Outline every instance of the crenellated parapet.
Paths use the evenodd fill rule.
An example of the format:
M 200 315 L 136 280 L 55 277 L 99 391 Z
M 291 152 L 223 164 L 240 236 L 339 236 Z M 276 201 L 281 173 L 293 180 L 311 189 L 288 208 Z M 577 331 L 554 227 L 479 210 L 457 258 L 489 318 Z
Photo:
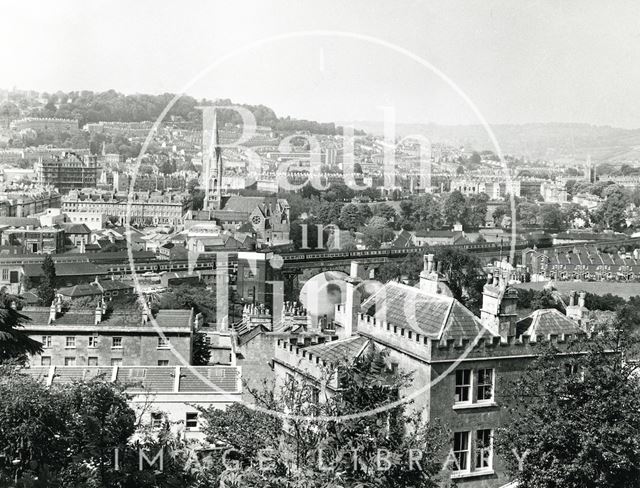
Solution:
M 464 358 L 502 358 L 510 356 L 516 357 L 535 356 L 539 354 L 541 347 L 548 346 L 554 346 L 562 353 L 579 353 L 579 346 L 583 341 L 595 338 L 597 334 L 585 334 L 554 334 L 531 336 L 525 335 L 502 337 L 480 337 L 473 339 L 466 338 L 441 340 L 431 340 L 432 360 L 458 360 Z

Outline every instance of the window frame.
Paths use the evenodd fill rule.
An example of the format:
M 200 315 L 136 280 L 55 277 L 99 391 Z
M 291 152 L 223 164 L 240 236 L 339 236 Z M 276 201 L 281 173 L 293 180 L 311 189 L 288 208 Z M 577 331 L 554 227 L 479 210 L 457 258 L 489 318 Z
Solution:
M 493 454 L 494 440 L 493 429 L 479 429 L 475 431 L 474 460 L 474 471 L 476 472 L 493 471 Z M 480 433 L 488 434 L 488 445 L 484 444 L 480 445 Z M 482 462 L 479 464 L 484 464 L 483 460 L 486 460 L 486 466 L 478 466 L 478 461 Z M 484 454 L 488 454 L 489 455 L 485 458 Z
M 470 445 L 471 431 L 459 431 L 454 433 L 452 451 L 455 461 L 454 466 L 452 470 L 453 474 L 470 473 L 470 462 L 471 452 Z M 458 438 L 466 442 L 461 442 L 456 450 L 456 444 L 457 436 L 461 436 Z M 463 443 L 467 446 L 463 449 L 462 447 Z M 464 468 L 461 460 L 464 460 Z
M 151 425 L 150 423 L 152 429 L 158 429 L 162 427 L 163 417 L 162 413 L 158 412 L 151 412 L 150 417 L 151 421 Z
M 112 340 L 111 349 L 123 349 L 123 337 L 121 336 L 112 336 Z M 116 345 L 116 340 L 118 340 L 118 345 Z
M 48 349 L 52 347 L 52 336 L 50 335 L 43 335 L 42 338 L 43 349 Z
M 94 349 L 98 347 L 98 334 L 93 334 L 88 337 L 88 345 L 87 347 L 91 349 Z
M 77 359 L 74 355 L 74 357 L 65 357 L 64 360 L 64 366 L 72 367 L 77 366 Z M 68 364 L 68 362 L 72 362 L 74 364 Z
M 198 412 L 186 412 L 185 415 L 185 428 L 188 430 L 197 430 L 199 427 L 199 417 Z M 195 421 L 193 417 L 193 416 L 195 415 Z M 195 422 L 195 425 L 192 423 Z
M 495 400 L 495 368 L 480 368 L 475 371 L 477 379 L 475 387 L 476 399 L 476 403 L 482 404 L 483 403 L 493 403 Z M 488 370 L 490 373 L 490 382 L 487 383 L 485 378 L 485 381 L 481 383 L 480 378 L 481 371 L 482 373 L 483 371 L 485 375 Z M 484 389 L 488 388 L 490 391 L 490 398 L 480 398 L 480 394 L 481 388 Z
M 454 382 L 454 405 L 464 405 L 473 403 L 473 377 L 474 379 L 473 369 L 459 369 L 455 371 Z M 459 400 L 458 390 L 462 391 L 466 391 L 466 400 Z M 459 383 L 459 372 L 462 377 L 462 381 L 464 381 L 464 376 L 466 372 L 468 375 L 468 383 Z
M 76 336 L 65 336 L 65 349 L 75 349 L 76 347 Z
M 50 367 L 52 363 L 51 362 L 51 356 L 41 356 L 40 365 L 46 367 Z M 45 364 L 46 363 L 48 364 Z
M 170 340 L 169 338 L 165 336 L 166 337 L 159 336 L 158 338 L 157 349 L 170 349 Z

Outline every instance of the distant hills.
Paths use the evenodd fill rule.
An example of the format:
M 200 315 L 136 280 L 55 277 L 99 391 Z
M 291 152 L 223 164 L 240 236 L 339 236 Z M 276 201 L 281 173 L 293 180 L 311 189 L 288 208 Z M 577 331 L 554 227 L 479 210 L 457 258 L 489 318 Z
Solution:
M 565 123 L 533 123 L 520 125 L 500 124 L 491 126 L 504 153 L 520 157 L 525 156 L 531 159 L 548 159 L 561 160 L 566 159 L 568 164 L 577 160 L 584 161 L 589 154 L 594 161 L 640 161 L 640 129 L 624 129 L 607 126 L 596 126 L 587 124 Z M 396 130 L 398 135 L 422 134 L 434 142 L 445 142 L 475 150 L 495 150 L 484 128 L 480 125 L 468 125 L 452 126 L 433 124 L 398 124 Z M 372 134 L 382 135 L 382 122 L 355 122 L 355 127 Z

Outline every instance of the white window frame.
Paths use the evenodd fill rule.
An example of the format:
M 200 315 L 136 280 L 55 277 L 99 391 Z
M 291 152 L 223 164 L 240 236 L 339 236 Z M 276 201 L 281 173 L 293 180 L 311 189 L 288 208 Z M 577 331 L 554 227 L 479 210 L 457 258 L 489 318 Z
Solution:
M 470 444 L 471 432 L 469 431 L 454 432 L 454 438 L 452 451 L 455 459 L 455 462 L 452 470 L 454 474 L 466 473 L 470 472 L 470 457 L 471 459 Z M 467 444 L 465 449 L 460 448 L 456 449 L 456 436 L 461 436 L 460 440 L 466 439 L 465 442 L 461 442 L 461 444 Z M 461 462 L 463 453 L 465 462 L 463 467 Z
M 474 472 L 493 471 L 493 449 L 494 445 L 493 438 L 493 429 L 478 429 L 475 433 L 475 438 L 474 467 Z M 480 447 L 480 433 L 488 433 L 489 438 L 488 441 L 488 446 L 484 445 Z M 481 466 L 484 464 L 483 460 L 486 460 L 486 466 Z
M 473 369 L 459 369 L 455 371 L 454 378 L 454 404 L 456 405 L 467 404 L 471 404 L 473 401 L 473 383 L 474 373 Z M 459 400 L 458 392 L 459 388 L 462 392 L 462 389 L 466 389 L 467 395 L 467 400 Z M 459 372 L 462 377 L 463 382 L 465 372 L 469 374 L 468 383 L 458 383 Z
M 163 337 L 159 336 L 158 339 L 157 349 L 170 349 L 170 341 L 168 337 Z
M 169 366 L 169 360 L 165 359 L 159 359 L 158 362 L 158 366 L 165 367 Z M 162 362 L 164 364 L 159 364 Z
M 96 356 L 91 356 L 87 358 L 87 365 L 90 366 L 98 366 L 99 364 L 99 358 Z M 92 360 L 95 359 L 95 364 L 94 365 L 90 364 L 91 360 Z
M 41 366 L 45 366 L 46 367 L 51 366 L 51 356 L 41 356 Z M 48 361 L 48 364 L 45 364 L 45 359 L 47 363 Z
M 123 363 L 123 359 L 121 358 L 111 358 L 110 363 L 111 366 L 113 367 L 118 366 L 118 367 L 122 365 Z
M 46 349 L 51 348 L 52 342 L 52 336 L 48 335 L 44 335 L 46 336 L 42 336 L 42 341 L 41 341 L 43 345 L 43 349 Z
M 89 348 L 93 349 L 98 347 L 98 334 L 94 334 L 88 337 L 88 348 Z
M 477 378 L 475 390 L 476 394 L 476 403 L 493 403 L 495 399 L 495 368 L 480 368 L 476 370 L 476 374 Z M 480 383 L 480 372 L 486 372 L 489 371 L 491 376 L 491 381 L 487 383 L 486 380 L 482 383 Z M 481 399 L 479 394 L 481 388 L 490 388 L 491 394 L 489 398 L 485 398 Z
M 67 366 L 76 366 L 77 364 L 77 358 L 75 357 L 65 357 L 64 360 L 64 365 Z M 71 362 L 67 360 L 72 360 L 72 362 L 74 364 L 68 364 L 66 363 Z
M 76 347 L 76 336 L 66 336 L 65 339 L 65 349 L 75 349 Z
M 111 348 L 114 349 L 123 349 L 123 337 L 121 336 L 113 336 L 112 339 L 112 344 Z M 118 345 L 116 345 L 116 339 L 120 340 Z

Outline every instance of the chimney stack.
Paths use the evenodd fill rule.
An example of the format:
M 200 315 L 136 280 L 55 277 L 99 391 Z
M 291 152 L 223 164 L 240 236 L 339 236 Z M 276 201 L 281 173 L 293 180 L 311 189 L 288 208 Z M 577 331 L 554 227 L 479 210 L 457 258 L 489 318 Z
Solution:
M 585 308 L 585 306 L 586 292 L 582 291 L 579 293 L 578 306 L 580 306 L 578 307 Z
M 48 323 L 49 324 L 53 323 L 55 321 L 57 317 L 56 308 L 56 300 L 54 299 L 50 307 L 50 313 Z
M 575 307 L 575 302 L 576 292 L 573 290 L 570 291 L 569 300 L 569 306 L 573 307 L 574 305 Z
M 98 302 L 95 309 L 95 322 L 94 320 L 95 325 L 98 325 L 102 320 L 103 313 L 101 304 Z
M 434 254 L 428 254 L 424 256 L 424 265 L 423 270 L 420 274 L 420 278 L 419 287 L 421 291 L 434 295 L 438 293 L 438 273 L 434 267 Z
M 344 315 L 343 326 L 345 338 L 351 337 L 353 333 L 357 330 L 357 321 L 361 303 L 361 294 L 360 287 L 363 282 L 360 276 L 362 273 L 362 265 L 352 260 L 350 270 L 350 275 L 346 280 L 346 294 L 344 306 Z

